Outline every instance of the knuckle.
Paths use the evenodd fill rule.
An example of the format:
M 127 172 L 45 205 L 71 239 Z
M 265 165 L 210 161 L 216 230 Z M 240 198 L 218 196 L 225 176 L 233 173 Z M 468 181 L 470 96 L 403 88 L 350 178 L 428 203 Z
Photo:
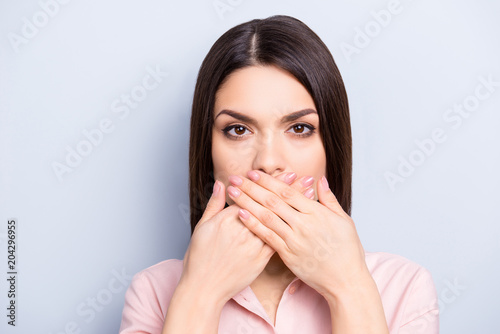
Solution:
M 249 233 L 254 234 L 253 231 L 253 230 L 257 230 L 259 227 L 259 222 L 255 219 L 250 218 L 250 219 L 247 220 L 246 224 L 248 227 L 247 229 Z
M 262 232 L 262 239 L 265 243 L 269 244 L 270 240 L 271 242 L 272 235 L 270 231 L 268 230 Z
M 254 190 L 255 186 L 256 185 L 251 182 L 247 182 L 243 185 L 245 185 L 245 189 L 243 189 L 247 192 L 252 193 Z
M 273 214 L 269 211 L 267 211 L 263 213 L 261 217 L 262 221 L 262 223 L 266 225 L 270 225 L 273 221 Z
M 287 199 L 291 199 L 295 196 L 295 192 L 294 189 L 287 187 L 282 190 L 280 194 L 282 198 L 286 200 Z
M 303 237 L 304 238 L 309 240 L 312 238 L 314 238 L 314 232 L 313 234 L 312 229 L 310 225 L 311 224 L 302 224 L 300 229 L 300 233 Z
M 280 200 L 277 196 L 273 195 L 266 198 L 265 202 L 265 206 L 271 209 L 275 209 L 279 204 Z
M 241 235 L 244 242 L 247 242 L 253 239 L 254 237 L 254 233 L 248 229 L 247 230 L 246 228 L 241 230 Z

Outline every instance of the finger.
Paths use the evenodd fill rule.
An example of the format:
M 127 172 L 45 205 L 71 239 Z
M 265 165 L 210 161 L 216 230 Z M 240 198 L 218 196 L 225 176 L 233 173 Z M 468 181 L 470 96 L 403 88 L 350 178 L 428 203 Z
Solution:
M 289 172 L 285 173 L 282 173 L 275 177 L 276 179 L 281 180 L 281 181 L 290 185 L 291 184 L 296 180 L 297 176 L 297 174 L 293 172 Z
M 210 219 L 218 213 L 224 208 L 226 199 L 225 194 L 225 187 L 223 183 L 217 180 L 216 180 L 213 188 L 213 192 L 208 202 L 205 210 L 198 224 L 199 224 Z
M 230 185 L 227 190 L 230 197 L 240 208 L 245 209 L 253 215 L 256 219 L 286 242 L 291 231 L 290 226 L 272 211 L 263 206 L 241 190 Z M 297 216 L 297 212 L 288 206 L 288 210 L 293 211 Z
M 319 202 L 325 206 L 332 211 L 340 215 L 341 216 L 348 217 L 347 212 L 346 214 L 336 197 L 329 187 L 328 182 L 325 176 L 323 176 L 318 183 L 318 196 Z
M 265 173 L 255 170 L 247 172 L 247 175 L 251 180 L 244 179 L 242 185 L 238 186 L 248 193 L 245 187 L 250 188 L 255 183 L 276 195 L 280 199 L 300 212 L 305 213 L 309 213 L 313 208 L 310 201 L 305 200 L 302 193 L 287 185 L 277 181 L 275 178 Z M 263 200 L 274 202 L 272 196 L 267 195 Z M 269 208 L 277 213 L 286 220 L 283 216 L 272 208 Z M 260 200 L 256 199 L 266 207 L 268 206 Z M 263 198 L 262 192 L 256 194 Z M 258 190 L 260 187 L 253 187 Z M 250 197 L 254 198 L 253 193 Z
M 306 197 L 312 200 L 314 199 L 314 195 L 315 195 L 313 184 L 314 184 L 314 178 L 309 176 L 304 176 L 297 180 L 296 180 L 292 186 L 293 187 L 295 186 L 297 190 L 303 194 Z
M 310 199 L 314 199 L 314 190 L 310 191 L 311 187 L 314 183 L 314 179 L 308 176 L 304 176 L 297 179 L 297 174 L 293 172 L 284 173 L 277 176 L 276 179 L 280 180 L 287 184 L 291 187 Z
M 248 211 L 244 209 L 240 209 L 238 214 L 240 219 L 246 227 L 262 240 L 264 242 L 271 247 L 272 251 L 276 251 L 279 253 L 283 252 L 287 247 L 286 242 L 277 234 L 271 229 L 267 227 Z M 270 250 L 264 250 L 264 252 L 270 252 Z
M 270 259 L 275 252 L 276 252 L 271 246 L 266 243 L 265 243 L 261 252 L 265 258 Z

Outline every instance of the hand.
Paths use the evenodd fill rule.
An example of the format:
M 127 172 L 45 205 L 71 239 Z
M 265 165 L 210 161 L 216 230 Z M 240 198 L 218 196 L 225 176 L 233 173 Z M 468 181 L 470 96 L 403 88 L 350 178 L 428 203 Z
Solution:
M 274 249 L 292 272 L 307 284 L 324 296 L 343 290 L 365 279 L 370 275 L 365 262 L 364 251 L 356 231 L 353 220 L 346 214 L 329 188 L 325 177 L 323 182 L 317 182 L 317 190 L 319 202 L 307 198 L 297 190 L 260 171 L 249 171 L 248 178 L 240 177 L 241 184 L 232 176 L 233 186 L 227 188 L 234 203 L 247 211 L 239 214 L 241 221 L 254 233 Z M 235 186 L 242 191 L 238 197 L 232 195 Z
M 270 246 L 266 244 L 243 224 L 238 217 L 239 206 L 234 204 L 224 209 L 225 201 L 225 193 L 224 184 L 217 182 L 217 186 L 221 187 L 217 193 L 211 197 L 202 217 L 196 226 L 189 246 L 184 257 L 184 266 L 182 282 L 193 282 L 193 286 L 200 285 L 199 281 L 210 287 L 206 290 L 217 291 L 226 286 L 226 291 L 221 291 L 220 299 L 224 301 L 229 299 L 248 285 L 260 274 L 271 257 L 275 252 Z M 305 193 L 305 196 L 314 197 L 314 192 L 312 188 L 313 180 L 304 178 L 296 179 L 297 175 L 293 173 L 292 177 L 287 178 L 288 173 L 279 175 L 275 178 L 284 184 L 288 184 L 297 191 Z
M 260 274 L 274 252 L 272 248 L 266 244 L 245 226 L 241 222 L 238 217 L 238 211 L 240 207 L 234 204 L 224 209 L 225 203 L 225 188 L 222 182 L 216 181 L 213 192 L 202 217 L 194 229 L 189 246 L 184 257 L 184 267 L 180 282 L 196 289 L 201 289 L 200 293 L 205 297 L 213 298 L 215 302 L 223 304 L 247 286 Z

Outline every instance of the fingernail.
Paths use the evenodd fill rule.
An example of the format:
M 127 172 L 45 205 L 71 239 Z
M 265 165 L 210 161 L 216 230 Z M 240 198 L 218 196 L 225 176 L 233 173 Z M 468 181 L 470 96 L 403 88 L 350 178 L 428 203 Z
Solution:
M 213 189 L 213 195 L 211 196 L 217 196 L 221 188 L 220 184 L 216 181 L 215 181 Z
M 253 181 L 256 181 L 260 179 L 260 177 L 258 173 L 254 171 L 249 171 L 247 174 L 249 178 Z
M 239 197 L 241 193 L 240 192 L 239 190 L 231 186 L 229 186 L 227 190 L 228 190 L 228 192 L 231 196 L 237 198 L 235 197 Z
M 289 173 L 284 177 L 284 181 L 289 184 L 290 184 L 294 181 L 297 176 L 297 174 L 293 172 L 290 173 Z
M 328 182 L 325 176 L 323 176 L 321 180 L 323 185 L 325 188 L 326 189 L 330 188 L 329 187 Z
M 314 181 L 314 178 L 313 177 L 309 177 L 307 178 L 302 181 L 302 185 L 305 187 L 308 187 L 312 185 Z
M 249 218 L 249 214 L 248 211 L 247 211 L 243 209 L 239 209 L 239 214 L 242 218 L 247 219 Z
M 314 188 L 310 188 L 303 194 L 307 197 L 311 199 L 315 198 L 314 197 Z
M 228 176 L 230 177 L 228 178 L 231 183 L 237 186 L 243 185 L 242 184 L 243 182 L 241 178 L 237 176 L 233 175 L 230 175 L 232 176 Z

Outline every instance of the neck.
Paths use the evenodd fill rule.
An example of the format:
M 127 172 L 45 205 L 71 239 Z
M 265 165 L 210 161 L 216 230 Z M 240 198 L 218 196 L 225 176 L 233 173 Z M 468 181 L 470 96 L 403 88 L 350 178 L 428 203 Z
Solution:
M 283 281 L 291 281 L 296 277 L 293 273 L 284 263 L 280 257 L 278 253 L 274 253 L 273 255 L 260 275 L 265 277 L 279 279 Z

